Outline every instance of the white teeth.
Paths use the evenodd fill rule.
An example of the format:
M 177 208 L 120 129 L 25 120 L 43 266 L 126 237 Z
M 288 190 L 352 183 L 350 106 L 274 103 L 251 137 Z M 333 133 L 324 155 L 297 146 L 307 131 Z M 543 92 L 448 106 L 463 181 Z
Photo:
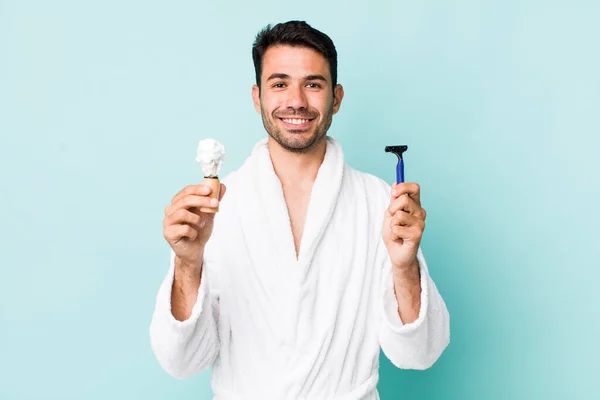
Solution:
M 308 119 L 282 119 L 283 121 L 287 123 L 296 124 L 298 125 L 303 124 L 309 121 Z

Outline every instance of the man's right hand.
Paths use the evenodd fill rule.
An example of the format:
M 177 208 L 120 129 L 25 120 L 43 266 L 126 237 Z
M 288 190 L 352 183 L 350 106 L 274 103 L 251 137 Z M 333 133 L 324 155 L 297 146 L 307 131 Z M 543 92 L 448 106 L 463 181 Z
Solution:
M 201 212 L 199 207 L 215 207 L 210 198 L 211 188 L 202 184 L 187 186 L 173 197 L 172 202 L 165 210 L 165 217 L 163 221 L 163 234 L 178 258 L 184 265 L 199 267 L 201 266 L 204 248 L 212 233 L 215 214 Z M 226 186 L 221 183 L 219 201 L 221 201 L 226 191 Z

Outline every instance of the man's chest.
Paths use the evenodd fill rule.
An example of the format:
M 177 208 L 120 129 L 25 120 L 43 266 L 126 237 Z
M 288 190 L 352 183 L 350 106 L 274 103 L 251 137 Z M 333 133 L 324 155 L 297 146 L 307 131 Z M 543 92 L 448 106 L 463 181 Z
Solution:
M 310 191 L 296 188 L 284 188 L 284 195 L 292 232 L 296 253 L 298 255 L 302 239 L 310 197 Z

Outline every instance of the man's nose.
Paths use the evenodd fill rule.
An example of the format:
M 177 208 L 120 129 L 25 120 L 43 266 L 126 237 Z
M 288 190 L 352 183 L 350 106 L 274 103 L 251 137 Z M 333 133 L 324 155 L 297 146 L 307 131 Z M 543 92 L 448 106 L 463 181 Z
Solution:
M 308 107 L 307 99 L 304 92 L 302 87 L 300 86 L 295 87 L 291 86 L 287 92 L 287 96 L 285 104 L 286 108 L 291 108 L 298 109 L 302 108 L 307 109 Z

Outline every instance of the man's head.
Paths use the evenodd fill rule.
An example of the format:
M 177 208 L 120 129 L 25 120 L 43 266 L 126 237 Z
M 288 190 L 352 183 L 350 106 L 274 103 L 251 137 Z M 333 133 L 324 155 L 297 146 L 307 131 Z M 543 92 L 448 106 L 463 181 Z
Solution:
M 269 135 L 285 149 L 294 152 L 308 152 L 324 139 L 332 121 L 332 117 L 339 109 L 343 95 L 343 87 L 337 83 L 337 54 L 334 44 L 328 36 L 299 20 L 265 27 L 256 37 L 252 50 L 256 74 L 256 83 L 252 91 L 255 108 L 262 114 L 263 124 Z

